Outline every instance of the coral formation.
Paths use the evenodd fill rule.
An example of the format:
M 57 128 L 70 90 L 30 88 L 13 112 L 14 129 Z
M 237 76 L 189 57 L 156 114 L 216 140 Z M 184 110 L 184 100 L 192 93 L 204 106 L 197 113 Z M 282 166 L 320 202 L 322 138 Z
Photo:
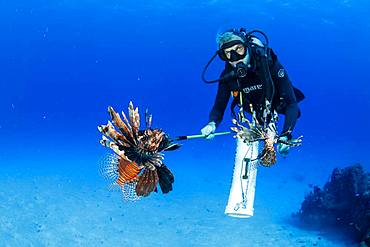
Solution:
M 302 203 L 300 211 L 295 215 L 301 220 L 306 223 L 315 226 L 328 226 L 337 227 L 349 233 L 357 241 L 370 247 L 370 174 L 363 169 L 361 165 L 357 164 L 352 166 L 341 169 L 334 169 L 331 176 L 330 181 L 326 183 L 322 189 L 316 186 L 313 189 L 306 197 Z

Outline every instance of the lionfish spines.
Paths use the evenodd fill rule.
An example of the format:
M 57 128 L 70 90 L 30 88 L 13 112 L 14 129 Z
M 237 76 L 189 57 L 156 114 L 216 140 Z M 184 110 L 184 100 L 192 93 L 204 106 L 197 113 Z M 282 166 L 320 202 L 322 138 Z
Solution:
M 138 131 L 140 127 L 140 117 L 138 111 L 138 107 L 134 108 L 132 101 L 130 101 L 128 111 L 129 109 L 129 117 L 133 133 L 137 136 Z
M 235 132 L 238 133 L 239 129 L 236 127 L 231 127 L 230 129 Z
M 122 120 L 119 115 L 113 108 L 114 107 L 109 106 L 108 109 L 108 111 L 114 124 L 119 128 L 122 133 L 124 133 L 128 131 L 128 129 L 127 127 Z
M 140 118 L 138 106 L 136 109 L 131 101 L 128 107 L 128 114 L 122 113 L 122 117 L 109 105 L 108 111 L 113 122 L 108 121 L 108 125 L 102 125 L 98 126 L 98 130 L 103 134 L 100 144 L 113 150 L 117 157 L 110 162 L 103 171 L 110 174 L 110 177 L 114 176 L 113 184 L 120 186 L 125 199 L 131 200 L 136 200 L 142 196 L 147 196 L 154 191 L 159 183 L 163 193 L 167 193 L 172 190 L 173 175 L 168 168 L 164 169 L 163 164 L 164 155 L 160 152 L 166 150 L 175 150 L 180 146 L 171 142 L 173 141 L 160 129 L 152 129 L 152 116 L 146 110 L 145 117 L 146 128 L 140 131 Z
M 101 141 L 100 139 L 100 144 L 105 147 L 110 147 L 110 141 L 104 136 L 103 135 Z
M 101 141 L 100 139 L 100 144 L 105 147 L 109 148 L 114 151 L 114 153 L 118 155 L 119 157 L 128 161 L 130 161 L 128 157 L 126 157 L 125 152 L 122 150 L 120 148 L 115 142 L 112 142 L 104 136 L 103 135 Z

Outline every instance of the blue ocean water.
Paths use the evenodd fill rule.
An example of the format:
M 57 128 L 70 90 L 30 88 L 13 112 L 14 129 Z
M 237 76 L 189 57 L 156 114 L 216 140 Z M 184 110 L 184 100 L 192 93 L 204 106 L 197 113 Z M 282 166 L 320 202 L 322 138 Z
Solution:
M 325 1 L 297 1 L 293 0 L 269 1 L 120 1 L 116 0 L 64 1 L 0 1 L 0 53 L 0 128 L 1 200 L 0 243 L 4 246 L 61 246 L 66 241 L 72 246 L 110 246 L 115 243 L 125 246 L 147 246 L 154 241 L 160 246 L 240 246 L 247 241 L 248 246 L 283 246 L 282 238 L 286 239 L 287 246 L 300 246 L 300 242 L 287 232 L 272 237 L 261 233 L 248 243 L 253 227 L 268 227 L 271 222 L 278 222 L 299 209 L 299 204 L 309 189 L 307 184 L 323 184 L 328 178 L 332 169 L 358 163 L 369 169 L 370 161 L 368 155 L 370 134 L 368 130 L 370 103 L 370 76 L 367 69 L 370 63 L 369 2 L 361 0 Z M 234 158 L 235 142 L 231 136 L 218 137 L 211 141 L 201 140 L 186 141 L 180 150 L 166 154 L 166 162 L 175 175 L 174 191 L 167 195 L 154 195 L 135 204 L 127 204 L 121 200 L 119 192 L 109 192 L 98 171 L 99 163 L 109 151 L 100 146 L 97 125 L 106 123 L 109 118 L 106 106 L 111 105 L 117 110 L 126 110 L 130 100 L 143 111 L 148 107 L 154 118 L 154 125 L 163 129 L 172 136 L 198 134 L 207 121 L 218 86 L 204 84 L 199 77 L 204 66 L 216 49 L 215 39 L 217 32 L 231 27 L 244 27 L 248 29 L 261 29 L 269 36 L 270 43 L 288 72 L 295 86 L 303 91 L 307 98 L 300 105 L 302 114 L 295 129 L 295 136 L 304 135 L 304 145 L 292 151 L 287 159 L 280 159 L 275 167 L 261 170 L 258 176 L 255 211 L 256 216 L 249 221 L 237 221 L 222 214 L 228 196 Z M 228 130 L 232 121 L 228 110 L 219 130 Z M 219 61 L 209 72 L 210 77 L 218 77 L 222 65 Z M 277 245 L 266 244 L 274 238 Z M 342 243 L 333 240 L 333 247 Z

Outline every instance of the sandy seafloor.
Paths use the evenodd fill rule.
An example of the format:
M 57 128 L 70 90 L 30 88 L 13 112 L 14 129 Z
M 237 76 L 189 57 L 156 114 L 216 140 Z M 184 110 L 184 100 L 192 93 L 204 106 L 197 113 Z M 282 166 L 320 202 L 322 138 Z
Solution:
M 317 230 L 308 230 L 297 226 L 291 219 L 291 214 L 297 211 L 304 196 L 310 189 L 308 184 L 313 183 L 321 185 L 328 179 L 332 167 L 337 161 L 328 162 L 322 157 L 310 166 L 303 162 L 313 162 L 315 156 L 305 156 L 299 151 L 293 152 L 289 158 L 282 160 L 273 168 L 261 168 L 258 175 L 255 204 L 255 217 L 248 219 L 237 219 L 223 215 L 228 196 L 233 164 L 233 154 L 227 151 L 227 155 L 213 154 L 213 160 L 204 154 L 194 154 L 192 147 L 184 148 L 183 152 L 173 153 L 166 156 L 167 163 L 175 175 L 174 191 L 166 195 L 158 193 L 134 203 L 123 202 L 120 192 L 107 190 L 107 181 L 100 177 L 98 170 L 99 162 L 96 156 L 77 156 L 73 153 L 62 155 L 54 154 L 33 159 L 33 163 L 25 166 L 27 157 L 6 157 L 0 172 L 0 246 L 20 246 L 355 246 L 352 242 L 340 234 Z

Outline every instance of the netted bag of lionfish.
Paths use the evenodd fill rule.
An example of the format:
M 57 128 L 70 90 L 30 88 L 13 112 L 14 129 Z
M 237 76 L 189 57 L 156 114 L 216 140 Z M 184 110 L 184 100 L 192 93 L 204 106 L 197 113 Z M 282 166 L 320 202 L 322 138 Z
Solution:
M 120 187 L 126 200 L 136 200 L 143 196 L 147 196 L 152 192 L 157 190 L 158 183 L 162 192 L 165 193 L 172 191 L 172 185 L 174 182 L 174 177 L 172 173 L 163 162 L 164 156 L 162 152 L 176 149 L 181 146 L 173 142 L 166 133 L 159 129 L 152 129 L 152 117 L 146 110 L 145 117 L 145 121 L 146 125 L 144 129 L 140 129 L 140 117 L 138 109 L 134 107 L 131 101 L 128 108 L 128 118 L 123 111 L 122 117 L 111 107 L 107 108 L 113 122 L 108 121 L 107 125 L 101 125 L 97 127 L 103 135 L 100 142 L 104 147 L 108 147 L 114 152 L 101 168 L 102 175 L 113 182 L 111 183 Z
M 232 120 L 235 126 L 230 129 L 237 134 L 233 138 L 238 138 L 247 143 L 259 142 L 263 146 L 262 151 L 258 154 L 257 159 L 262 166 L 270 167 L 274 165 L 277 161 L 276 149 L 275 148 L 276 144 L 281 143 L 293 147 L 300 146 L 302 141 L 302 135 L 296 139 L 286 140 L 280 137 L 285 135 L 285 133 L 280 136 L 278 135 L 276 127 L 276 122 L 274 121 L 268 124 L 260 125 L 254 114 L 253 115 L 253 123 L 248 120 L 249 119 L 244 119 L 248 126 L 244 126 L 235 119 Z

